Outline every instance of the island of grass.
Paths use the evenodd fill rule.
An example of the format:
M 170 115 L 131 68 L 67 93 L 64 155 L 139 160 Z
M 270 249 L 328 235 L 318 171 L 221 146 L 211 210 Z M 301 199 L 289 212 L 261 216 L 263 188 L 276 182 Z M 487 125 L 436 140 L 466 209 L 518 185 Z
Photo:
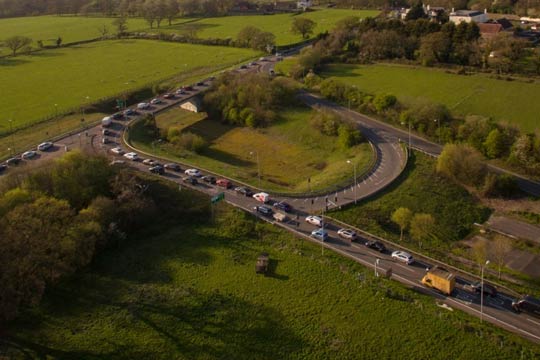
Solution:
M 426 101 L 446 105 L 452 113 L 462 116 L 472 114 L 490 117 L 497 121 L 507 121 L 519 126 L 524 131 L 534 131 L 538 129 L 538 114 L 540 110 L 540 104 L 534 101 L 532 94 L 536 94 L 540 89 L 540 84 L 536 82 L 498 80 L 484 74 L 466 75 L 458 75 L 439 69 L 421 68 L 397 65 L 381 64 L 365 66 L 360 65 L 334 64 L 326 67 L 322 75 L 326 77 L 334 77 L 348 84 L 355 85 L 360 90 L 370 93 L 388 93 L 397 96 L 400 101 L 408 105 L 413 105 L 419 102 Z
M 210 119 L 203 113 L 193 113 L 177 108 L 167 111 L 156 116 L 157 125 L 162 134 L 172 126 L 182 131 L 200 136 L 208 143 L 208 147 L 199 153 L 178 148 L 168 142 L 159 142 L 157 137 L 146 130 L 143 122 L 136 123 L 130 131 L 130 141 L 135 147 L 168 159 L 199 167 L 248 184 L 251 186 L 271 191 L 291 193 L 302 193 L 327 189 L 334 190 L 337 183 L 342 185 L 353 181 L 353 174 L 349 160 L 357 164 L 358 175 L 370 166 L 373 155 L 370 143 L 364 142 L 345 151 L 336 144 L 336 137 L 323 135 L 308 124 L 314 111 L 306 107 L 298 106 L 280 111 L 278 121 L 268 127 L 256 129 L 229 125 Z M 261 178 L 260 187 L 258 181 L 259 167 Z
M 78 112 L 82 104 L 99 103 L 101 99 L 119 96 L 126 92 L 147 87 L 151 88 L 152 84 L 177 76 L 186 78 L 196 76 L 202 77 L 208 74 L 257 56 L 259 54 L 251 50 L 228 47 L 206 46 L 143 40 L 117 40 L 97 42 L 76 46 L 38 52 L 31 55 L 1 59 L 4 65 L 0 67 L 0 94 L 0 106 L 6 118 L 12 119 L 13 128 L 25 127 L 49 115 L 59 114 L 70 110 Z M 10 132 L 10 125 L 6 122 L 0 122 L 0 132 Z
M 264 222 L 258 222 L 250 215 L 220 204 L 215 213 L 215 224 L 203 219 L 174 225 L 160 223 L 159 216 L 155 222 L 124 242 L 124 246 L 104 252 L 87 268 L 55 287 L 49 289 L 40 306 L 22 311 L 19 318 L 3 329 L 0 352 L 9 358 L 96 359 L 386 359 L 394 358 L 417 359 L 533 359 L 540 356 L 539 346 L 459 311 L 451 312 L 437 306 L 434 299 L 406 289 L 394 281 L 373 277 L 372 270 L 330 252 L 321 257 L 320 247 L 300 240 Z M 262 252 L 268 252 L 270 259 L 268 276 L 255 274 L 255 261 Z

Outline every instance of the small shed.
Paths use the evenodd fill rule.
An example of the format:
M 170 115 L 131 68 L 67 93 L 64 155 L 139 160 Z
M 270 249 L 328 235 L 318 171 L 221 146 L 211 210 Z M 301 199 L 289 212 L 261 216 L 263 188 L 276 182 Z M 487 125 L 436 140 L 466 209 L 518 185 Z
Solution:
M 201 103 L 198 97 L 194 97 L 192 98 L 180 105 L 181 108 L 186 110 L 192 112 L 198 113 L 201 109 Z
M 261 274 L 266 274 L 268 270 L 269 262 L 269 254 L 265 252 L 262 252 L 257 259 L 256 266 L 256 273 Z

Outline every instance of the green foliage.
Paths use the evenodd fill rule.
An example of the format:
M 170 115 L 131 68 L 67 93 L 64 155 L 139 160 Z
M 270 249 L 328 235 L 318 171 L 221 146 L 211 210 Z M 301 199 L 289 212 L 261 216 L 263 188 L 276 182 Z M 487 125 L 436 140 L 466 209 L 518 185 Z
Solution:
M 339 146 L 343 149 L 348 149 L 356 145 L 361 143 L 363 141 L 363 137 L 361 133 L 354 125 L 347 123 L 342 123 L 338 129 L 338 142 Z
M 372 103 L 377 111 L 378 112 L 382 112 L 392 107 L 393 106 L 397 103 L 397 99 L 395 96 L 388 94 L 380 93 L 382 94 L 377 94 L 374 98 Z
M 329 136 L 337 136 L 339 127 L 342 122 L 341 118 L 335 113 L 331 111 L 314 111 L 310 119 L 310 125 L 321 132 L 323 134 Z
M 238 33 L 237 38 L 237 43 L 241 46 L 245 47 L 249 47 L 255 50 L 263 51 L 267 51 L 268 48 L 272 48 L 275 44 L 275 35 L 269 32 L 265 32 L 253 26 L 246 26 Z
M 190 132 L 180 133 L 178 136 L 173 137 L 170 141 L 171 142 L 182 149 L 194 152 L 199 153 L 203 152 L 208 146 L 208 144 L 205 139 L 198 135 Z
M 407 208 L 403 207 L 401 207 L 397 209 L 392 213 L 391 220 L 395 223 L 400 227 L 400 242 L 403 238 L 403 233 L 410 225 L 413 215 L 411 211 Z
M 410 233 L 413 239 L 417 240 L 419 242 L 425 241 L 429 241 L 433 235 L 436 229 L 435 226 L 435 220 L 431 214 L 417 213 L 413 217 L 410 223 Z
M 304 17 L 300 17 L 298 16 L 293 19 L 291 27 L 291 32 L 296 34 L 300 34 L 304 40 L 305 39 L 309 38 L 311 34 L 312 35 L 314 30 L 316 26 L 316 23 L 312 20 L 308 18 Z
M 405 19 L 409 21 L 411 20 L 415 20 L 425 18 L 427 18 L 427 14 L 424 12 L 423 3 L 420 1 L 416 1 L 411 7 L 408 13 L 407 14 Z
M 491 130 L 483 144 L 483 147 L 488 158 L 497 158 L 501 156 L 506 151 L 505 146 L 504 139 L 503 135 L 499 129 Z
M 32 44 L 32 39 L 27 37 L 21 36 L 13 36 L 4 40 L 3 45 L 12 51 L 12 56 L 15 56 L 19 50 L 22 50 L 29 49 L 31 42 Z
M 463 184 L 478 186 L 483 183 L 486 172 L 486 165 L 483 160 L 482 156 L 479 152 L 469 145 L 463 144 L 446 144 L 437 161 L 437 172 Z
M 482 189 L 482 194 L 487 197 L 498 197 L 509 198 L 515 196 L 519 193 L 519 188 L 514 177 L 510 175 L 506 174 L 496 174 L 490 173 L 486 175 Z

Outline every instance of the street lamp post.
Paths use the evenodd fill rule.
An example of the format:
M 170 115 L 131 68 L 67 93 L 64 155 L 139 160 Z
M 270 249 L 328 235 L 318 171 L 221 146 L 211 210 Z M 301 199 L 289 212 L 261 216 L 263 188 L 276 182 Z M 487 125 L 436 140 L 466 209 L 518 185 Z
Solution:
M 354 187 L 354 202 L 356 205 L 357 201 L 357 181 L 356 168 L 356 164 L 354 164 L 351 160 L 347 160 L 347 164 L 348 163 L 353 165 Z
M 480 318 L 481 324 L 483 320 L 483 307 L 484 289 L 484 269 L 490 262 L 490 260 L 487 260 L 481 269 L 481 288 L 480 311 L 481 315 Z
M 8 121 L 10 125 L 10 134 L 11 142 L 11 146 L 10 150 L 15 150 L 14 145 L 14 135 L 13 130 L 12 119 L 8 119 Z
M 251 151 L 250 154 L 251 156 L 255 152 L 257 160 L 258 175 L 258 179 L 259 189 L 261 189 L 261 175 L 260 166 L 259 155 L 258 151 Z
M 436 122 L 437 122 L 438 128 L 438 140 L 439 144 L 441 143 L 441 139 L 440 124 L 440 120 L 438 119 L 433 120 Z

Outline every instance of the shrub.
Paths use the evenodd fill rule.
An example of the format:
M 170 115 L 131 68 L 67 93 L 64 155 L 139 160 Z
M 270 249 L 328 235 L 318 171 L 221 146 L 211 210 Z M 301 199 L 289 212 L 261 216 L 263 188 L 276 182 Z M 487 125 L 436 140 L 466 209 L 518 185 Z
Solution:
M 442 174 L 454 180 L 464 184 L 478 186 L 483 183 L 486 172 L 486 166 L 480 153 L 475 149 L 469 145 L 463 144 L 446 144 L 437 162 L 437 171 Z
M 510 197 L 515 195 L 519 190 L 518 186 L 516 182 L 515 178 L 510 175 L 506 174 L 497 175 L 497 174 L 490 173 L 486 176 L 482 190 L 482 194 L 487 197 Z
M 381 112 L 384 111 L 393 106 L 397 103 L 397 99 L 394 95 L 384 94 L 377 94 L 373 100 L 373 104 L 377 112 Z
M 362 142 L 363 137 L 360 131 L 352 125 L 347 123 L 344 123 L 339 126 L 338 131 L 338 143 L 341 148 L 347 149 L 358 144 Z

